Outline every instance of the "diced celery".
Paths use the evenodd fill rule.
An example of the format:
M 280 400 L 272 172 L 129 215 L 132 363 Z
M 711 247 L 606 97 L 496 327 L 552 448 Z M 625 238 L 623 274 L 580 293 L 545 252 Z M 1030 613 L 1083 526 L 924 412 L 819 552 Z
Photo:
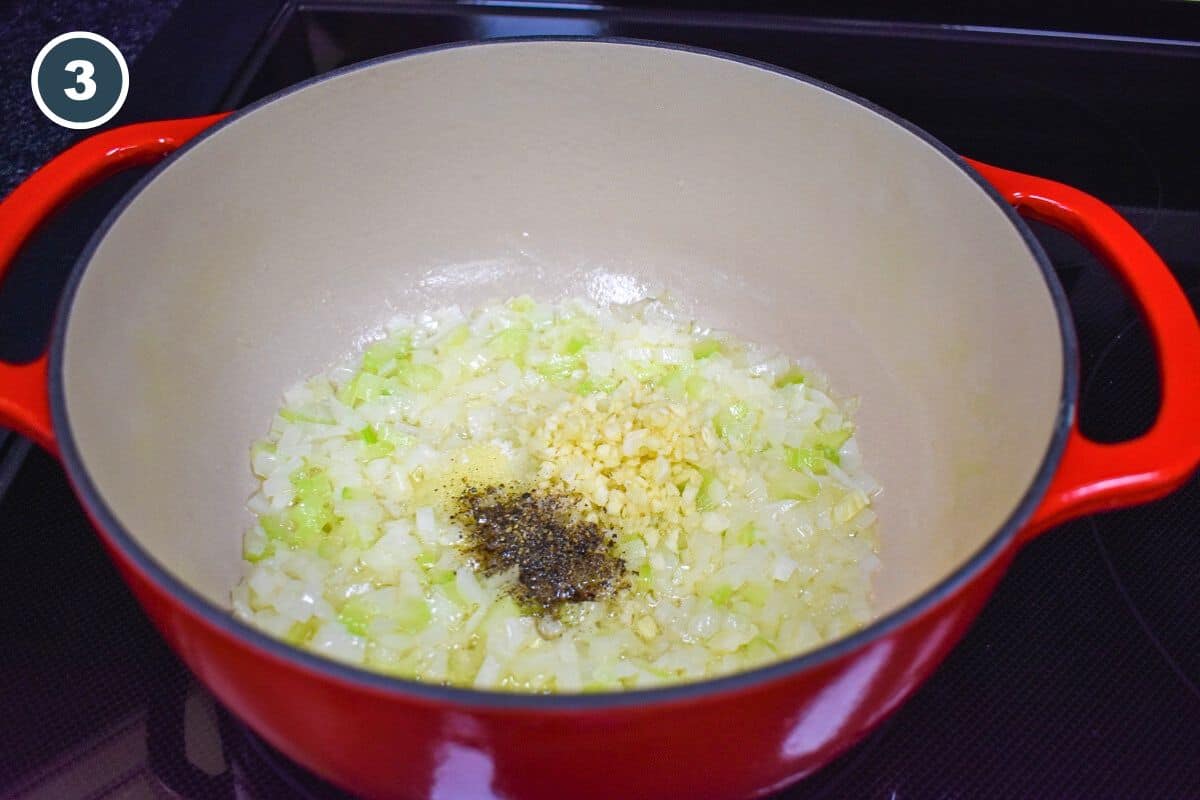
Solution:
M 453 570 L 445 569 L 431 569 L 429 573 L 429 580 L 432 585 L 439 585 L 446 584 L 455 580 L 456 574 Z
M 411 338 L 406 334 L 395 334 L 387 339 L 374 343 L 364 351 L 362 359 L 362 371 L 378 374 L 392 359 L 400 360 L 408 356 L 411 352 Z
M 727 584 L 721 584 L 709 593 L 709 599 L 716 605 L 720 607 L 726 607 L 734 593 L 733 588 Z
M 712 338 L 708 338 L 701 341 L 692 346 L 693 354 L 696 360 L 702 360 L 710 357 L 722 351 L 722 344 L 720 340 Z
M 494 357 L 513 360 L 519 366 L 524 366 L 525 354 L 528 347 L 529 334 L 527 330 L 521 328 L 513 327 L 501 331 L 490 339 L 487 346 L 489 351 Z
M 313 544 L 325 529 L 333 524 L 334 518 L 332 510 L 332 484 L 323 471 L 312 467 L 301 467 L 289 477 L 294 490 L 293 504 L 285 512 L 287 534 L 283 537 L 289 546 L 302 547 Z
M 390 441 L 379 441 L 375 443 L 367 445 L 361 448 L 359 460 L 364 463 L 388 456 L 394 451 L 395 447 Z
M 435 367 L 428 364 L 413 364 L 406 362 L 397 370 L 397 377 L 401 384 L 417 391 L 428 391 L 440 385 L 444 375 Z
M 355 596 L 346 600 L 338 614 L 338 618 L 347 631 L 357 636 L 367 636 L 369 623 L 379 614 L 379 610 L 374 604 L 360 596 Z
M 653 569 L 650 563 L 647 561 L 642 564 L 638 569 L 637 573 L 640 580 L 645 583 L 650 583 L 653 575 Z
M 806 471 L 816 474 L 826 474 L 827 470 L 825 464 L 828 457 L 826 450 L 822 448 L 819 452 L 817 448 L 794 448 L 784 446 L 785 460 L 791 469 L 799 471 Z M 832 454 L 836 457 L 836 451 Z
M 714 417 L 714 427 L 718 435 L 738 449 L 744 449 L 748 446 L 754 427 L 754 422 L 750 415 L 750 407 L 745 403 L 738 401 L 731 404 L 717 413 Z
M 744 646 L 747 657 L 754 662 L 760 662 L 773 660 L 779 653 L 778 649 L 767 639 L 761 636 L 757 636 Z
M 657 386 L 667 373 L 667 368 L 663 365 L 650 362 L 636 362 L 632 365 L 634 374 L 639 382 L 652 386 Z
M 738 589 L 736 596 L 740 599 L 753 606 L 760 608 L 765 605 L 770 593 L 769 587 L 765 584 L 754 582 L 750 582 L 745 584 Z
M 809 500 L 815 498 L 820 490 L 820 486 L 816 479 L 802 472 L 798 472 L 788 469 L 778 469 L 769 473 L 767 479 L 768 495 L 772 501 L 777 501 L 790 499 L 799 500 Z
M 259 517 L 259 524 L 263 529 L 268 538 L 272 540 L 287 542 L 290 537 L 290 531 L 282 519 L 276 515 L 263 515 Z
M 686 379 L 685 386 L 685 392 L 688 398 L 694 401 L 702 400 L 708 392 L 708 381 L 702 376 L 693 374 Z
M 316 617 L 311 617 L 306 621 L 293 623 L 288 630 L 284 637 L 287 642 L 294 645 L 302 645 L 310 641 L 320 626 L 320 622 Z
M 570 355 L 577 354 L 592 343 L 592 337 L 582 333 L 578 333 L 570 336 L 563 346 L 563 353 Z
M 467 325 L 463 324 L 449 331 L 441 343 L 448 347 L 459 347 L 466 343 L 470 337 L 470 330 Z
M 719 502 L 714 496 L 715 485 L 718 483 L 713 473 L 707 470 L 701 470 L 701 474 L 702 480 L 695 501 L 696 509 L 701 512 L 714 510 L 718 507 Z
M 312 409 L 298 410 L 287 408 L 282 408 L 278 413 L 281 418 L 291 422 L 302 422 L 320 424 L 334 424 L 334 419 L 314 413 Z
M 869 499 L 865 493 L 857 489 L 846 494 L 834 507 L 832 511 L 834 522 L 838 524 L 843 524 L 851 520 L 869 505 Z
M 689 381 L 691 366 L 675 365 L 666 370 L 660 382 L 660 384 L 665 391 L 674 398 L 682 398 L 686 392 L 687 381 Z
M 591 378 L 585 378 L 575 389 L 576 393 L 585 396 L 598 393 L 605 394 L 611 393 L 616 387 L 616 382 L 610 379 L 595 380 Z
M 814 433 L 805 437 L 805 443 L 812 447 L 817 448 L 832 454 L 829 458 L 836 464 L 840 463 L 838 452 L 854 432 L 849 428 L 842 428 L 835 431 Z
M 427 603 L 423 598 L 413 597 L 404 597 L 398 602 L 393 611 L 392 616 L 395 622 L 395 629 L 403 633 L 415 634 L 427 627 L 433 616 Z
M 360 372 L 336 394 L 339 400 L 343 403 L 352 407 L 356 407 L 362 403 L 373 401 L 379 397 L 391 394 L 392 386 L 385 378 L 370 372 Z
M 538 372 L 552 382 L 561 382 L 569 380 L 575 372 L 583 367 L 582 360 L 577 356 L 569 356 L 553 355 L 537 367 Z
M 753 522 L 748 522 L 736 532 L 735 538 L 735 542 L 740 545 L 746 547 L 752 546 L 757 540 L 755 533 L 755 526 Z
M 805 373 L 799 369 L 793 366 L 777 377 L 775 381 L 775 387 L 780 388 L 790 385 L 804 384 L 807 378 Z
M 415 559 L 418 565 L 424 570 L 432 569 L 438 560 L 438 555 L 435 551 L 428 550 L 418 553 Z

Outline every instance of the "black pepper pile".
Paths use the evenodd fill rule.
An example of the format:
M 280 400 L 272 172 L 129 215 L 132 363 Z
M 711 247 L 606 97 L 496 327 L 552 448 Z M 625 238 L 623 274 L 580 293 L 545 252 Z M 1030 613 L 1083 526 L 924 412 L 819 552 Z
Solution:
M 457 518 L 466 531 L 463 547 L 474 558 L 482 574 L 493 575 L 516 569 L 516 581 L 512 589 L 515 599 L 528 610 L 544 614 L 556 614 L 567 603 L 600 600 L 611 596 L 626 585 L 624 561 L 615 554 L 615 539 L 595 523 L 583 520 L 578 513 L 578 499 L 568 495 L 524 490 L 499 485 L 483 488 L 469 487 L 459 496 Z

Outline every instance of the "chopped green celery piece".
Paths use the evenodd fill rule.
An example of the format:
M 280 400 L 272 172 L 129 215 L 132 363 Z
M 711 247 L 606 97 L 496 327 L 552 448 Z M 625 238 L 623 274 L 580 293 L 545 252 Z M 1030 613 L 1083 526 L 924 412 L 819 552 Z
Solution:
M 709 599 L 716 605 L 720 607 L 726 607 L 734 593 L 733 588 L 727 584 L 721 584 L 709 594 Z
M 712 496 L 713 485 L 716 481 L 714 474 L 708 470 L 700 470 L 702 479 L 695 501 L 696 509 L 701 512 L 715 510 L 719 504 Z
M 816 479 L 805 473 L 786 469 L 779 469 L 768 474 L 767 481 L 768 495 L 772 501 L 776 501 L 792 499 L 797 500 L 809 500 L 815 498 L 820 490 L 820 486 Z
M 306 621 L 293 623 L 285 634 L 285 640 L 294 645 L 301 645 L 310 641 L 317 631 L 320 626 L 320 620 L 315 617 L 311 617 Z
M 687 365 L 673 365 L 666 370 L 660 382 L 661 387 L 675 398 L 679 398 L 683 397 L 686 391 L 687 382 L 690 377 L 691 367 Z
M 829 458 L 836 464 L 840 463 L 840 458 L 836 454 L 851 436 L 854 431 L 850 428 L 843 428 L 832 432 L 819 432 L 805 437 L 805 442 L 815 448 L 825 449 L 833 453 L 836 458 Z
M 866 494 L 859 490 L 855 490 L 848 493 L 835 505 L 832 512 L 834 521 L 839 524 L 847 522 L 856 516 L 869 505 L 869 499 Z
M 779 388 L 791 385 L 803 384 L 807 379 L 806 373 L 793 366 L 777 377 L 775 381 L 775 387 Z
M 761 583 L 752 582 L 745 584 L 736 591 L 736 596 L 740 599 L 749 604 L 760 608 L 765 605 L 770 593 L 769 587 Z
M 769 640 L 762 636 L 757 636 L 744 646 L 745 650 L 747 656 L 756 661 L 768 661 L 779 655 L 779 651 Z
M 536 302 L 530 297 L 526 295 L 513 298 L 509 301 L 508 306 L 510 309 L 518 313 L 526 313 L 532 310 L 536 307 Z
M 470 608 L 474 605 L 468 602 L 459 590 L 454 580 L 454 572 L 449 570 L 439 572 L 435 577 L 439 579 L 433 582 L 435 589 L 457 606 L 464 609 Z M 442 572 L 449 574 L 449 577 L 445 577 Z
M 450 347 L 458 347 L 466 343 L 470 337 L 470 328 L 465 324 L 461 324 L 447 333 L 443 340 L 443 344 Z
M 411 352 L 411 337 L 407 334 L 394 334 L 386 339 L 374 343 L 365 350 L 362 357 L 361 369 L 366 372 L 373 373 L 378 373 L 393 359 L 400 360 L 406 358 Z
M 576 393 L 585 396 L 597 393 L 607 394 L 612 392 L 616 388 L 617 383 L 610 379 L 595 380 L 590 378 L 585 378 L 575 389 Z
M 379 614 L 379 609 L 374 604 L 360 596 L 353 596 L 346 600 L 338 614 L 338 618 L 347 631 L 357 636 L 364 636 L 368 634 L 368 627 L 371 621 Z
M 373 444 L 365 445 L 361 450 L 360 461 L 365 463 L 371 461 L 390 455 L 395 449 L 395 445 L 389 441 L 380 441 Z
M 393 385 L 389 380 L 373 373 L 364 371 L 359 373 L 347 384 L 338 391 L 337 396 L 342 403 L 354 407 L 392 393 Z
M 331 418 L 319 416 L 311 412 L 311 409 L 300 411 L 288 408 L 282 408 L 278 413 L 281 418 L 290 422 L 303 422 L 321 424 L 333 424 L 335 420 Z
M 537 367 L 538 372 L 552 382 L 562 382 L 570 379 L 575 371 L 583 368 L 582 359 L 577 356 L 552 355 L 544 362 Z
M 426 551 L 419 552 L 415 559 L 420 568 L 424 570 L 432 569 L 438 560 L 438 555 L 435 551 Z
M 707 338 L 693 345 L 693 355 L 696 360 L 702 360 L 710 357 L 722 351 L 722 344 L 720 340 L 713 338 Z
M 638 569 L 638 576 L 644 583 L 648 583 L 652 580 L 653 570 L 651 564 L 647 561 L 642 564 Z
M 714 417 L 714 427 L 718 435 L 739 449 L 743 449 L 747 446 L 753 430 L 753 421 L 750 417 L 750 407 L 745 403 L 738 401 L 731 404 L 717 413 Z
M 290 535 L 290 531 L 284 521 L 277 515 L 263 515 L 259 517 L 259 523 L 269 539 L 286 542 Z
M 433 585 L 440 585 L 448 583 L 455 580 L 456 575 L 455 571 L 448 569 L 431 569 L 429 572 L 429 582 Z
M 343 500 L 355 500 L 370 499 L 374 496 L 372 490 L 361 488 L 354 488 L 347 486 L 343 488 L 341 495 Z
M 685 392 L 688 398 L 694 401 L 700 400 L 704 398 L 708 391 L 707 387 L 708 381 L 702 376 L 693 374 L 688 377 L 685 383 Z
M 403 633 L 415 634 L 427 627 L 432 617 L 430 609 L 425 599 L 417 597 L 402 597 L 394 608 L 391 615 L 394 620 L 396 630 Z
M 398 367 L 397 378 L 401 384 L 417 391 L 427 391 L 437 387 L 443 379 L 442 373 L 434 366 L 427 364 L 413 364 L 409 362 L 405 362 Z
M 652 386 L 657 386 L 667 373 L 667 368 L 663 365 L 650 362 L 638 362 L 633 365 L 634 373 L 639 382 Z
M 827 474 L 825 463 L 829 456 L 827 448 L 795 448 L 784 446 L 785 460 L 791 469 L 799 471 L 806 471 L 816 474 Z M 832 454 L 836 459 L 837 455 L 835 450 Z
M 580 332 L 571 335 L 564 344 L 562 350 L 563 354 L 572 355 L 577 354 L 593 342 L 592 338 L 584 333 Z
M 332 508 L 332 483 L 321 469 L 313 467 L 301 467 L 289 477 L 294 490 L 293 504 L 285 511 L 286 533 L 282 538 L 290 547 L 303 547 L 313 543 L 334 520 Z
M 752 522 L 748 522 L 736 532 L 735 539 L 736 543 L 745 547 L 751 547 L 757 540 L 755 534 L 755 524 Z
M 528 347 L 529 335 L 527 330 L 517 327 L 513 327 L 501 331 L 489 340 L 487 346 L 490 353 L 497 358 L 504 358 L 513 360 L 519 366 L 524 366 L 525 360 L 525 354 Z
M 302 502 L 325 503 L 331 501 L 333 492 L 331 481 L 320 467 L 304 466 L 297 469 L 289 478 L 297 499 Z
M 291 534 L 287 541 L 290 546 L 298 548 L 306 547 L 316 542 L 323 532 L 324 527 L 332 520 L 332 514 L 322 507 L 317 507 L 301 502 L 290 507 L 286 512 Z
M 368 425 L 359 431 L 359 436 L 363 441 L 369 445 L 377 443 L 379 440 L 378 434 L 372 426 Z

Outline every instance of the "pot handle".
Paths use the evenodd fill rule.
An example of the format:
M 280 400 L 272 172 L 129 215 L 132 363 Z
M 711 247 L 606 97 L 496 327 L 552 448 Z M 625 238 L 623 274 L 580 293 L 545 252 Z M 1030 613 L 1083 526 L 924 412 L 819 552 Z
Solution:
M 0 286 L 14 257 L 30 236 L 53 212 L 107 177 L 129 168 L 153 163 L 167 155 L 226 115 L 222 113 L 196 118 L 140 123 L 116 128 L 90 137 L 74 145 L 34 172 L 0 203 Z M 20 364 L 0 362 L 0 424 L 28 437 L 52 453 L 58 452 L 51 420 L 48 387 L 48 354 L 44 352 L 31 362 Z
M 1133 299 L 1149 331 L 1155 350 L 1161 383 L 1161 406 L 1151 430 L 1132 440 L 1111 444 L 1097 443 L 1083 436 L 1074 418 L 1057 473 L 1052 480 L 1043 499 L 1022 533 L 1025 541 L 1047 529 L 1080 516 L 1120 506 L 1132 505 L 1158 499 L 1184 484 L 1200 462 L 1200 326 L 1186 296 L 1163 261 L 1133 227 L 1113 209 L 1087 193 L 1053 181 L 966 160 L 1023 216 L 1052 225 L 1074 236 L 1115 273 Z

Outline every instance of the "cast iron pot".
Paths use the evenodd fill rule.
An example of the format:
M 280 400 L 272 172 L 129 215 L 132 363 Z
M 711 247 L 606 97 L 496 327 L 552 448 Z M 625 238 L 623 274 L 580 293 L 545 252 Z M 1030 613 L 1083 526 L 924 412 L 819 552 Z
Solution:
M 170 645 L 222 702 L 284 754 L 350 791 L 377 797 L 731 798 L 764 794 L 810 773 L 853 744 L 909 696 L 962 636 L 1023 541 L 1071 517 L 1160 497 L 1188 478 L 1200 458 L 1200 329 L 1185 297 L 1155 253 L 1114 211 L 1088 195 L 1060 184 L 963 160 L 914 126 L 833 87 L 762 64 L 673 46 L 621 41 L 533 40 L 438 48 L 370 62 L 318 78 L 230 116 L 131 125 L 86 139 L 36 172 L 0 206 L 0 266 L 54 208 L 107 174 L 168 155 L 109 216 L 81 258 L 63 298 L 48 354 L 30 364 L 0 366 L 0 419 L 57 455 L 123 577 Z M 866 629 L 807 654 L 742 674 L 661 689 L 592 695 L 530 696 L 438 687 L 372 674 L 293 649 L 233 619 L 227 611 L 252 486 L 247 448 L 265 429 L 283 388 L 340 356 L 355 338 L 397 311 L 531 293 L 543 299 L 587 292 L 602 300 L 636 300 L 653 284 L 666 285 L 710 323 L 817 358 L 842 392 L 861 396 L 860 439 L 868 464 L 883 484 L 880 617 Z M 1016 211 L 1073 233 L 1118 274 L 1142 312 L 1157 351 L 1163 403 L 1154 427 L 1134 441 L 1098 445 L 1074 427 L 1078 365 L 1067 305 L 1044 254 Z

